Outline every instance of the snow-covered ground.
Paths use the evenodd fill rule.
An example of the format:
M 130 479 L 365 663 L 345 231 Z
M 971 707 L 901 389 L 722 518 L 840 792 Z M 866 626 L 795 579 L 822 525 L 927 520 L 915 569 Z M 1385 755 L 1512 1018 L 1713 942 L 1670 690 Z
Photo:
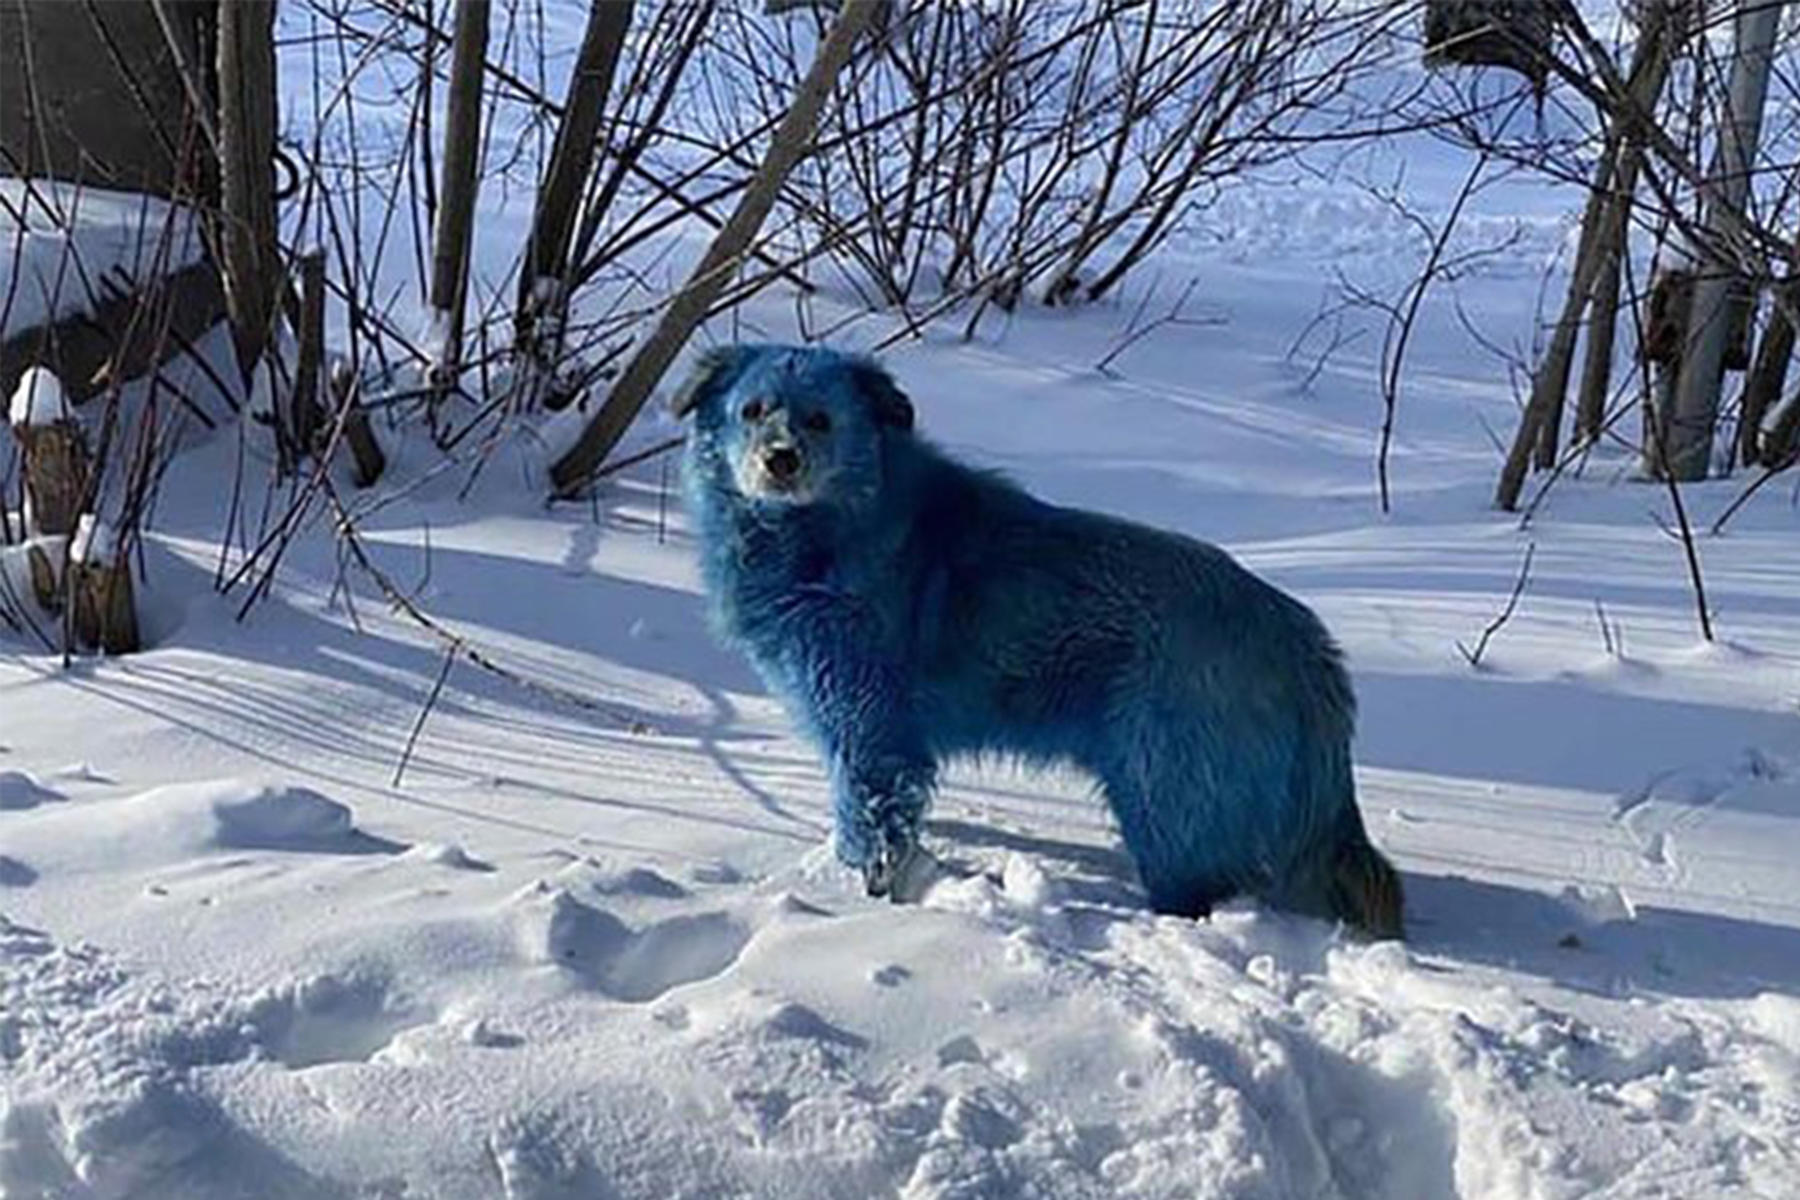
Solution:
M 132 294 L 138 284 L 197 262 L 202 252 L 198 228 L 189 213 L 153 198 L 43 181 L 0 180 L 0 324 L 8 337 L 75 313 L 89 311 L 115 296 Z
M 270 596 L 245 618 L 211 587 L 240 445 L 226 432 L 172 470 L 146 543 L 149 652 L 66 667 L 0 629 L 0 1197 L 761 1197 L 1790 1198 L 1800 1194 L 1800 529 L 1792 484 L 1770 486 L 1699 550 L 1720 640 L 1702 643 L 1667 496 L 1610 448 L 1560 483 L 1526 530 L 1487 504 L 1515 413 L 1504 366 L 1465 333 L 1446 295 L 1427 303 L 1401 393 L 1389 517 L 1376 505 L 1377 327 L 1314 364 L 1324 332 L 1290 355 L 1338 269 L 1391 283 L 1410 243 L 1373 205 L 1317 182 L 1233 197 L 1211 230 L 1159 259 L 1162 297 L 1199 278 L 1186 321 L 1158 329 L 1095 370 L 1126 334 L 1148 275 L 1116 307 L 994 320 L 978 342 L 901 343 L 888 356 L 932 436 L 1060 501 L 1102 508 L 1215 540 L 1318 609 L 1347 647 L 1362 705 L 1358 781 L 1372 832 L 1407 874 L 1411 941 L 1357 945 L 1322 925 L 1237 906 L 1199 923 L 1152 916 L 1085 781 L 990 768 L 960 773 L 935 808 L 931 838 L 955 872 L 914 908 L 867 900 L 831 860 L 822 771 L 743 663 L 709 642 L 671 461 L 656 459 L 611 482 L 593 505 L 543 509 L 540 449 L 503 446 L 473 494 L 412 446 L 357 516 L 378 564 L 424 608 L 504 669 L 559 691 L 561 700 L 457 663 L 420 728 L 444 649 L 384 605 L 319 522 L 291 550 Z M 1487 335 L 1522 343 L 1570 194 L 1516 189 L 1486 198 L 1479 218 L 1532 231 L 1460 296 Z M 1529 584 L 1476 669 L 1460 653 L 1502 609 L 1533 543 Z M 1744 486 L 1739 478 L 1687 490 L 1702 531 Z M 788 300 L 744 313 L 743 335 L 789 336 Z

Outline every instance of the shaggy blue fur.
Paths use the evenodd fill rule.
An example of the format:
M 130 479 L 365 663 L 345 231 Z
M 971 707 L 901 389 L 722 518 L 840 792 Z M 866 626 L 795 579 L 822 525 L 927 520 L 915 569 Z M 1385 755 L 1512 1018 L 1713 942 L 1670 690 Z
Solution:
M 1215 546 L 1107 516 L 1043 503 L 1001 477 L 962 466 L 913 433 L 912 404 L 874 362 L 825 349 L 750 345 L 709 353 L 677 406 L 694 414 L 685 475 L 716 620 L 725 638 L 743 649 L 827 757 L 834 792 L 839 856 L 882 893 L 912 856 L 940 764 L 955 756 L 999 752 L 1039 763 L 1073 761 L 1098 779 L 1155 909 L 1194 915 L 1239 892 L 1300 912 L 1342 918 L 1376 935 L 1399 935 L 1398 877 L 1369 843 L 1353 795 L 1350 748 L 1354 701 L 1338 650 L 1311 610 L 1252 575 Z

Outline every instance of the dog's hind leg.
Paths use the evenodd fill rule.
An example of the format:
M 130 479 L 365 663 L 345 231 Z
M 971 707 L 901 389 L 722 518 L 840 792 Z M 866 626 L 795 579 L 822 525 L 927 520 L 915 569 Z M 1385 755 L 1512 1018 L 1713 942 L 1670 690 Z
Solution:
M 1371 938 L 1378 940 L 1398 940 L 1404 938 L 1404 896 L 1400 875 L 1385 856 L 1370 843 L 1364 835 L 1345 840 L 1337 848 L 1331 859 L 1327 898 L 1332 916 Z
M 1234 847 L 1219 839 L 1205 837 L 1190 797 L 1170 789 L 1171 781 L 1158 772 L 1149 779 L 1133 779 L 1115 770 L 1102 777 L 1103 789 L 1152 908 L 1159 913 L 1199 918 L 1244 889 Z
M 1315 903 L 1304 881 L 1289 877 L 1298 852 L 1321 841 L 1322 826 L 1337 824 L 1294 787 L 1304 739 L 1297 724 L 1221 710 L 1203 714 L 1204 697 L 1178 693 L 1172 698 L 1140 693 L 1118 707 L 1109 728 L 1106 762 L 1099 773 L 1112 809 L 1152 906 L 1159 912 L 1199 916 L 1233 896 L 1249 893 L 1282 907 L 1331 916 L 1329 904 Z

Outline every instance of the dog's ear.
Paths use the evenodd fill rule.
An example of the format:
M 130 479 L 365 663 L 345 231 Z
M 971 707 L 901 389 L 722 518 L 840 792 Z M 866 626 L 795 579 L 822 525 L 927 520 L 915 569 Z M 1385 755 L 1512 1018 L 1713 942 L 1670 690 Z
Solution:
M 857 387 L 878 423 L 907 433 L 914 428 L 915 414 L 912 402 L 887 371 L 877 363 L 864 359 L 852 363 L 851 373 Z
M 728 390 L 737 380 L 756 353 L 756 348 L 748 346 L 720 346 L 708 349 L 700 355 L 692 371 L 670 404 L 670 410 L 675 417 L 684 418 L 713 398 Z

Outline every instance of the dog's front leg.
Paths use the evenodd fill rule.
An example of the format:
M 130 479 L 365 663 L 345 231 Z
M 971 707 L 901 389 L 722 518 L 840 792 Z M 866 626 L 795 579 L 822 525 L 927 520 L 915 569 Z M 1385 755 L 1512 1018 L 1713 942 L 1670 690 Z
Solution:
M 813 672 L 810 707 L 828 758 L 832 782 L 838 858 L 862 872 L 869 894 L 905 898 L 922 857 L 918 844 L 920 828 L 935 780 L 936 767 L 908 707 L 909 689 L 902 671 L 864 656 L 849 657 L 850 647 L 840 645 L 829 670 Z
M 871 766 L 851 755 L 834 756 L 834 799 L 836 811 L 837 851 L 841 861 L 862 871 L 867 892 L 872 896 L 890 896 L 897 901 L 912 899 L 921 886 L 919 878 L 928 873 L 929 858 L 919 847 L 919 833 L 934 774 L 928 762 L 917 761 Z

